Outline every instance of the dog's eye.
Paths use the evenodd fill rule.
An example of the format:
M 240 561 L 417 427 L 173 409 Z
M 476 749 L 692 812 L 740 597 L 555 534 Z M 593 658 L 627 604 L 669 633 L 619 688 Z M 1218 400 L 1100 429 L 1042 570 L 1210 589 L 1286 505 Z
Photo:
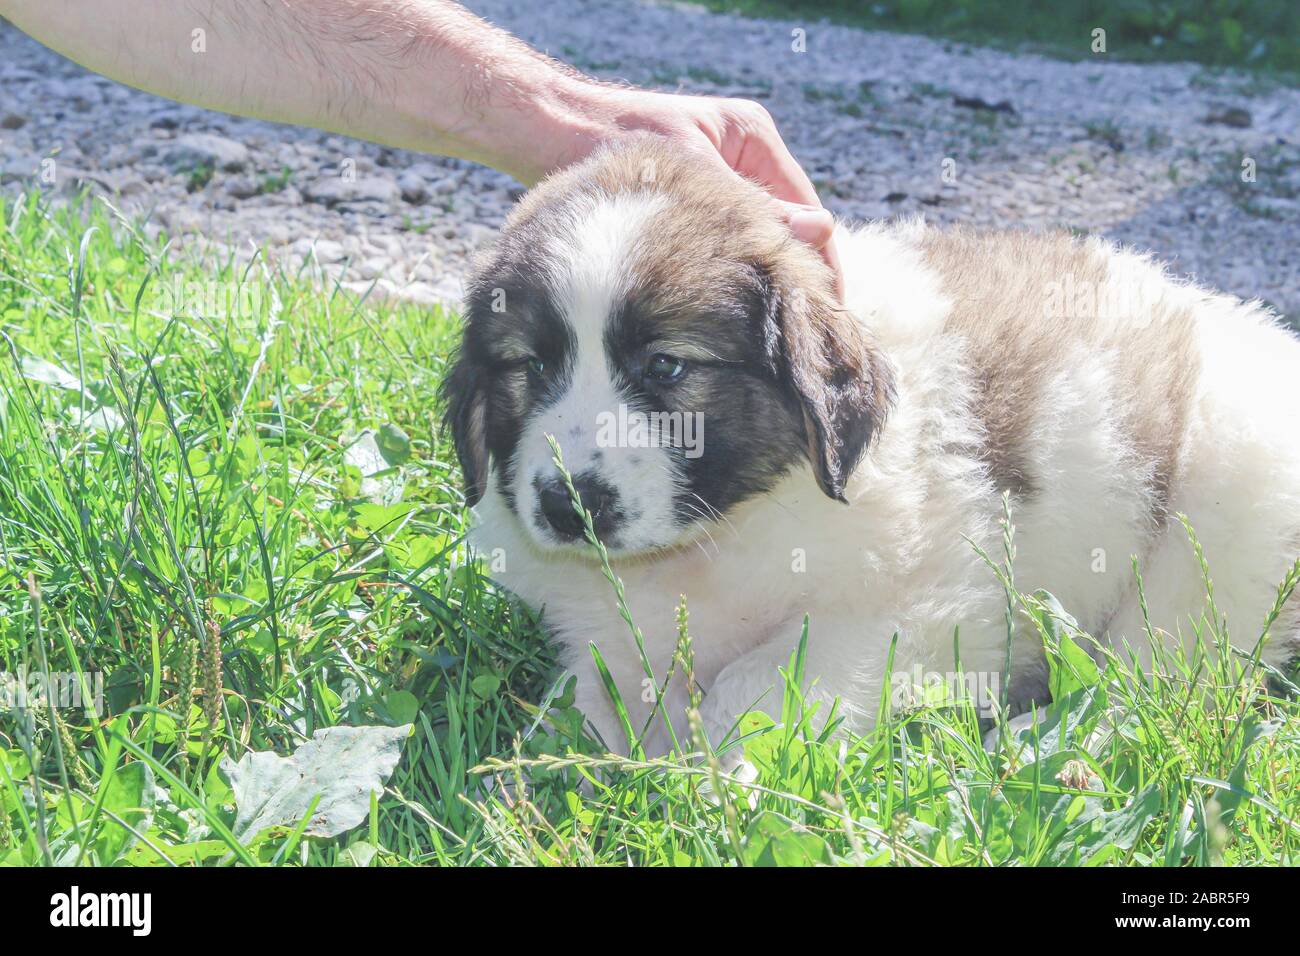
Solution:
M 686 362 L 678 358 L 663 354 L 655 354 L 647 361 L 644 372 L 646 378 L 659 383 L 670 383 L 679 380 L 688 368 Z

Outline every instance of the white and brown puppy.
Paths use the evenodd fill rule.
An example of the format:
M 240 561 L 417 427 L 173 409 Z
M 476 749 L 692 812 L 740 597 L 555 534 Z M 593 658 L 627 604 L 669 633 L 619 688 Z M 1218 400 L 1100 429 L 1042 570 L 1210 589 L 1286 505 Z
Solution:
M 651 708 L 641 661 L 554 466 L 546 435 L 554 435 L 614 565 L 658 676 L 669 671 L 679 596 L 687 597 L 706 727 L 716 740 L 745 709 L 779 707 L 779 674 L 810 615 L 807 672 L 815 698 L 840 697 L 851 726 L 875 716 L 892 635 L 899 634 L 895 672 L 952 672 L 955 628 L 965 670 L 1008 682 L 1013 707 L 1046 696 L 1045 663 L 1036 635 L 1019 640 L 1006 675 L 1005 594 L 970 542 L 1000 555 L 1001 493 L 1010 491 L 1016 529 L 1016 585 L 1051 590 L 1090 633 L 1147 647 L 1129 556 L 1140 558 L 1152 623 L 1189 636 L 1205 605 L 1201 575 L 1175 513 L 1188 514 L 1214 568 L 1217 602 L 1239 647 L 1253 650 L 1279 581 L 1300 549 L 1300 431 L 1294 425 L 1300 345 L 1264 308 L 1174 280 L 1149 259 L 1098 240 L 1023 233 L 986 234 L 883 222 L 837 233 L 848 285 L 844 309 L 832 297 L 830 275 L 816 253 L 791 239 L 759 187 L 650 142 L 605 152 L 548 180 L 525 197 L 471 281 L 463 346 L 445 385 L 451 426 L 477 520 L 471 541 L 501 583 L 541 610 L 578 679 L 578 703 L 611 748 L 625 741 L 588 649 L 597 644 L 639 729 Z M 1274 627 L 1263 657 L 1277 664 L 1296 653 L 1297 617 L 1287 614 Z M 668 713 L 681 735 L 687 691 L 680 678 L 668 689 Z M 664 750 L 668 735 L 656 729 L 646 747 Z

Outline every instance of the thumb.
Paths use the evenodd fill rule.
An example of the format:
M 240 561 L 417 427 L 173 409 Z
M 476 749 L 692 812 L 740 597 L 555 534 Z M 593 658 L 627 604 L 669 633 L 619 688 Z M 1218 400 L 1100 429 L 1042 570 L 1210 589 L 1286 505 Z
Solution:
M 781 202 L 783 218 L 796 238 L 820 250 L 830 242 L 835 226 L 833 215 L 823 208 L 795 203 Z
M 808 244 L 819 251 L 833 272 L 836 297 L 842 301 L 844 297 L 844 277 L 833 239 L 835 220 L 830 212 L 821 207 L 780 201 L 782 215 L 795 238 Z

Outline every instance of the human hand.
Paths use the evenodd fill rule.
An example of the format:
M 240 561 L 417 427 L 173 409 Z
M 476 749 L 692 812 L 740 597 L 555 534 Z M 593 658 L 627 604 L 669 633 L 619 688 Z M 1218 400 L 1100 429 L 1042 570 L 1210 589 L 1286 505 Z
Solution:
M 628 133 L 648 131 L 662 135 L 684 148 L 699 151 L 767 188 L 794 236 L 818 249 L 833 271 L 837 297 L 843 299 L 843 274 L 833 240 L 834 218 L 821 204 L 811 181 L 787 149 L 769 112 L 759 103 L 741 99 L 668 94 L 641 90 L 604 88 L 588 94 L 588 109 L 595 122 L 565 139 L 567 150 L 553 163 L 557 167 L 580 159 L 602 142 Z

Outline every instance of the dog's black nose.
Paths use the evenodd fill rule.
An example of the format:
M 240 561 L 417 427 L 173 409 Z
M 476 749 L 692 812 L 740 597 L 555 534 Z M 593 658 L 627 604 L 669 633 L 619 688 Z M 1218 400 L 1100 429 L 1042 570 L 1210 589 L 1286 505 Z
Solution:
M 567 487 L 562 480 L 556 479 L 546 483 L 539 489 L 540 505 L 543 514 L 553 529 L 561 536 L 567 538 L 581 538 L 584 532 L 583 521 L 573 506 Z M 616 523 L 616 492 L 599 479 L 590 476 L 580 475 L 574 477 L 573 483 L 583 506 L 592 515 L 593 527 L 598 537 L 603 537 Z

